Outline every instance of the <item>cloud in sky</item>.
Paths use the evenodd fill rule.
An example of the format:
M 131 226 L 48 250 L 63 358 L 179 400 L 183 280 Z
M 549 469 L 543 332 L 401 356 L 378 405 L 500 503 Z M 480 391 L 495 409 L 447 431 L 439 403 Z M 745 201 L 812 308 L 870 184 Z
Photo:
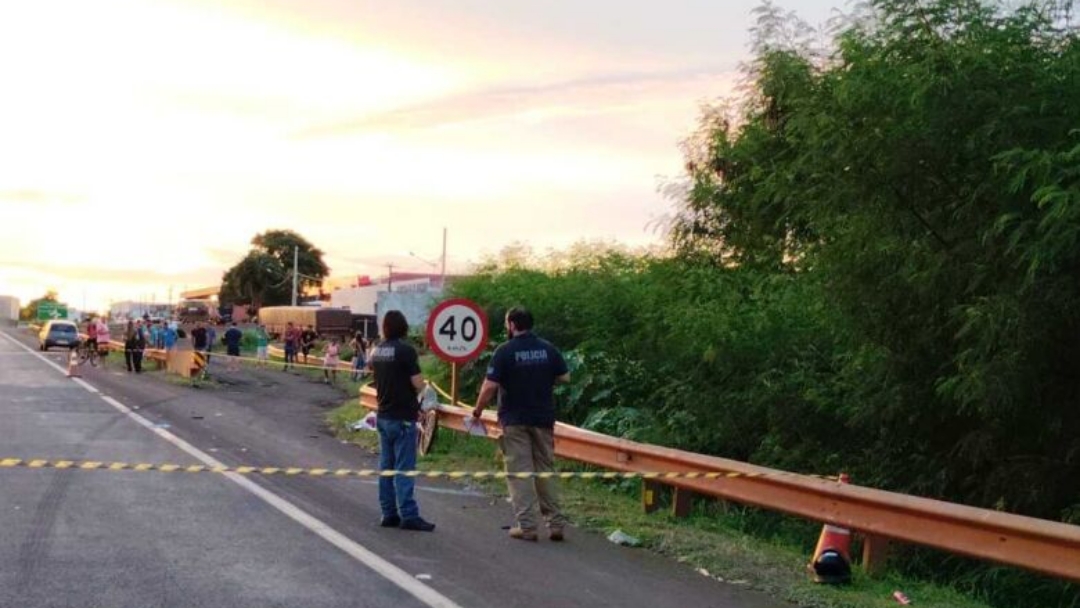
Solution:
M 303 139 L 386 130 L 410 130 L 504 120 L 521 116 L 585 115 L 608 114 L 637 109 L 661 99 L 668 100 L 673 93 L 689 88 L 698 93 L 733 83 L 738 74 L 729 66 L 725 68 L 710 68 L 647 73 L 613 73 L 560 82 L 479 90 L 432 100 L 423 103 L 365 115 L 347 121 L 313 126 L 292 134 L 299 139 Z
M 168 283 L 216 282 L 226 267 L 241 257 L 254 233 L 273 228 L 294 228 L 326 251 L 336 274 L 378 274 L 380 260 L 410 249 L 427 258 L 437 258 L 443 226 L 450 230 L 450 259 L 458 268 L 509 243 L 526 240 L 541 250 L 592 238 L 639 244 L 657 241 L 648 224 L 670 206 L 656 191 L 658 176 L 676 174 L 682 165 L 676 143 L 692 128 L 700 102 L 729 92 L 755 0 L 720 3 L 702 0 L 569 2 L 310 0 L 300 3 L 257 0 L 61 0 L 54 2 L 13 2 L 0 5 L 0 56 L 21 58 L 0 63 L 5 95 L 0 111 L 0 256 L 0 290 L 29 298 L 52 286 L 88 296 L 93 304 L 167 290 Z M 819 13 L 831 3 L 814 0 Z

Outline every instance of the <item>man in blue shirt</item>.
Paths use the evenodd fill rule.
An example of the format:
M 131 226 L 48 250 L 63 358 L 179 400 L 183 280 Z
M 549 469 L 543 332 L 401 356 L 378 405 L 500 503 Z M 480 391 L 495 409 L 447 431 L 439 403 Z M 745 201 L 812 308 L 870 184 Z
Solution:
M 160 326 L 158 322 L 152 322 L 149 327 L 149 343 L 152 348 L 162 348 L 160 332 Z
M 163 347 L 168 351 L 174 351 L 178 337 L 176 329 L 171 323 L 166 322 L 162 330 Z
M 478 419 L 493 397 L 498 396 L 498 420 L 503 429 L 501 441 L 507 472 L 554 472 L 554 427 L 555 423 L 554 384 L 569 382 L 569 372 L 561 353 L 552 344 L 532 334 L 533 318 L 529 311 L 521 307 L 514 307 L 506 314 L 506 327 L 510 340 L 498 347 L 493 356 L 472 415 Z M 511 538 L 536 542 L 538 521 L 535 513 L 537 505 L 548 526 L 550 540 L 563 541 L 566 519 L 559 506 L 555 479 L 507 479 L 517 524 L 508 531 Z

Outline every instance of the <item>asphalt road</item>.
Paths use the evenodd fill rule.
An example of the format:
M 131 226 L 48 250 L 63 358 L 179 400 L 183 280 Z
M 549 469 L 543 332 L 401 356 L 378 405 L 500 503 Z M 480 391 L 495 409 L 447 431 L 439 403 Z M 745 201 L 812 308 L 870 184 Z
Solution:
M 419 481 L 418 496 L 424 517 L 439 525 L 433 534 L 379 528 L 375 480 L 29 469 L 0 469 L 0 606 L 97 607 L 249 606 L 256 607 L 390 606 L 567 607 L 605 606 L 777 608 L 786 604 L 698 575 L 687 567 L 640 550 L 617 547 L 600 536 L 570 529 L 567 543 L 512 541 L 502 528 L 511 518 L 508 505 L 448 482 Z M 109 369 L 83 369 L 83 381 L 70 380 L 33 350 L 30 335 L 10 330 L 0 336 L 0 457 L 168 463 L 374 468 L 373 456 L 331 437 L 322 422 L 326 409 L 341 402 L 341 393 L 308 379 L 274 369 L 223 376 L 220 389 L 197 390 L 155 374 L 133 375 Z M 45 355 L 59 364 L 63 353 Z

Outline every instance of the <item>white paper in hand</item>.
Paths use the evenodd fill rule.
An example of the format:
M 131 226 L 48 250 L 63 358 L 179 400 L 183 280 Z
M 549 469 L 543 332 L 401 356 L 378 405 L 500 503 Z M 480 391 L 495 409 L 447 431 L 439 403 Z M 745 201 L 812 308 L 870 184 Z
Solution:
M 464 422 L 464 426 L 469 435 L 484 437 L 487 437 L 487 431 L 482 421 L 474 417 L 470 416 L 465 418 Z

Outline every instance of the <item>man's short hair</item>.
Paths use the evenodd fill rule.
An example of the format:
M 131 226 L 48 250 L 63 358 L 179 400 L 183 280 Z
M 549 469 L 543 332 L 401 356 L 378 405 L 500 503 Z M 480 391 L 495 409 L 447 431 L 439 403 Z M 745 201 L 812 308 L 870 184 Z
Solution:
M 385 315 L 382 322 L 382 335 L 385 340 L 404 339 L 408 334 L 408 323 L 403 313 L 398 310 L 390 310 Z
M 521 306 L 515 306 L 508 311 L 506 315 L 506 320 L 512 324 L 519 331 L 530 331 L 533 327 L 534 321 L 532 313 L 527 309 Z

